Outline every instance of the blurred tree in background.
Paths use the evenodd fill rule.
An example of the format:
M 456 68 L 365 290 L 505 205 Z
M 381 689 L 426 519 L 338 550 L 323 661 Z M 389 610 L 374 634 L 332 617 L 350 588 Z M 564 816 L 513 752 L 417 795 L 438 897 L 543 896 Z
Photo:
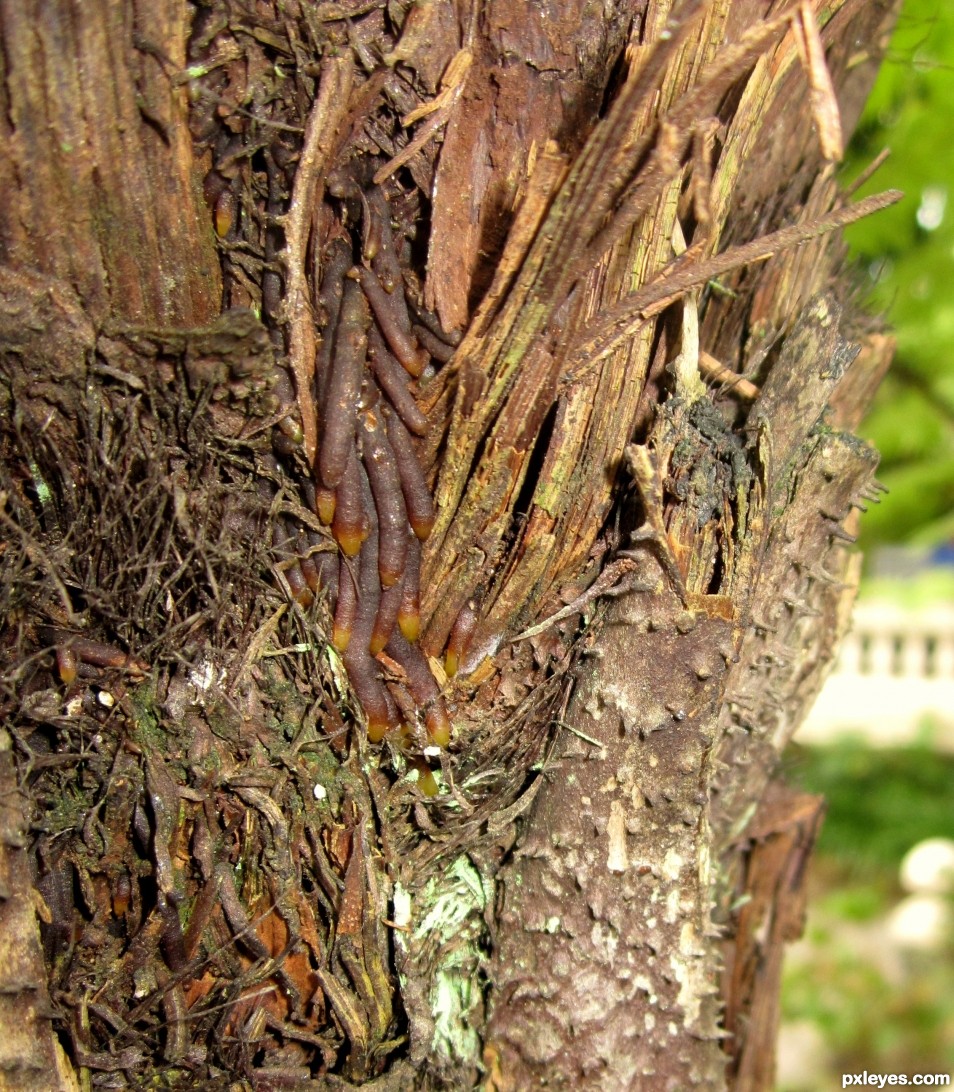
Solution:
M 892 154 L 862 192 L 890 186 L 905 190 L 906 199 L 876 218 L 858 223 L 845 234 L 863 264 L 864 283 L 874 307 L 886 311 L 897 337 L 899 352 L 862 431 L 883 453 L 879 476 L 892 492 L 888 502 L 872 510 L 861 525 L 868 544 L 887 542 L 934 546 L 954 540 L 954 292 L 954 145 L 949 120 L 954 114 L 954 5 L 925 0 L 907 0 L 882 69 L 852 144 L 846 173 L 857 173 L 886 147 Z

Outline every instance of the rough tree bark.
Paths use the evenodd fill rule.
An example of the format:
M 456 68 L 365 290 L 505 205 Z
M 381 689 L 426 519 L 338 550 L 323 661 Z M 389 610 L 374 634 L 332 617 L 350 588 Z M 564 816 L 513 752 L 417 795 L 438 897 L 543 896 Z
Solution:
M 848 204 L 832 170 L 872 80 L 896 10 L 895 0 L 619 0 L 534 6 L 500 0 L 0 1 L 3 207 L 0 211 L 0 342 L 3 683 L 0 760 L 1 1088 L 649 1088 L 771 1088 L 781 949 L 800 930 L 802 880 L 822 809 L 774 780 L 779 757 L 816 693 L 847 620 L 858 565 L 849 545 L 861 498 L 876 495 L 876 454 L 851 435 L 891 357 L 891 343 L 854 309 L 837 228 L 894 198 Z

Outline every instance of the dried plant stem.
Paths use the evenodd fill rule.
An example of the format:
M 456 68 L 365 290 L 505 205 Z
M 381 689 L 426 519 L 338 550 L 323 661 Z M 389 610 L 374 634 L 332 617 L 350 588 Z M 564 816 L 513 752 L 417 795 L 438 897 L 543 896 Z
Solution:
M 305 139 L 286 223 L 286 245 L 283 255 L 286 274 L 285 320 L 288 324 L 289 354 L 304 434 L 303 444 L 306 458 L 313 462 L 317 447 L 317 422 L 312 387 L 315 365 L 314 315 L 310 306 L 306 256 L 322 173 L 333 147 L 333 138 L 347 110 L 351 90 L 353 63 L 349 55 L 325 59 L 322 63 L 320 89 L 306 126 Z

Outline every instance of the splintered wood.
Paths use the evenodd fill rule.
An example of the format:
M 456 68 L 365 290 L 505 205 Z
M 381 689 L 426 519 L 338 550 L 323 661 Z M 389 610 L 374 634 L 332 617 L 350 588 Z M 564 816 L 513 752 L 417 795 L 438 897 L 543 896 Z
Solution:
M 826 234 L 897 199 L 889 193 L 840 209 L 833 191 L 811 217 L 717 250 L 731 210 L 722 198 L 733 188 L 742 164 L 725 150 L 750 136 L 751 107 L 720 120 L 720 103 L 739 81 L 764 111 L 800 57 L 809 78 L 824 155 L 837 144 L 838 120 L 815 14 L 808 4 L 752 24 L 720 46 L 718 9 L 690 0 L 667 22 L 661 9 L 631 45 L 629 75 L 572 162 L 550 140 L 529 150 L 530 171 L 492 282 L 462 337 L 445 331 L 426 301 L 455 316 L 459 306 L 437 301 L 431 267 L 422 293 L 413 271 L 411 225 L 391 207 L 404 202 L 395 173 L 421 156 L 437 129 L 457 117 L 483 70 L 468 47 L 449 58 L 436 96 L 404 112 L 401 124 L 425 123 L 385 164 L 350 146 L 346 128 L 373 107 L 368 82 L 351 91 L 355 73 L 348 57 L 324 61 L 285 220 L 287 287 L 283 310 L 306 462 L 314 468 L 304 496 L 322 524 L 330 528 L 340 556 L 326 549 L 313 528 L 279 525 L 275 542 L 289 553 L 281 577 L 301 605 L 322 594 L 334 613 L 333 636 L 375 742 L 400 729 L 422 746 L 450 741 L 456 690 L 434 682 L 427 658 L 441 657 L 468 676 L 517 631 L 558 610 L 586 568 L 615 502 L 621 453 L 641 428 L 650 376 L 663 364 L 683 387 L 700 374 L 751 402 L 757 386 L 699 346 L 700 292 L 714 279 Z M 682 338 L 674 339 L 663 316 L 682 296 Z M 283 420 L 277 453 L 289 455 L 297 439 L 291 419 Z M 462 613 L 470 617 L 468 642 L 445 649 Z M 433 224 L 438 233 L 445 201 L 438 173 Z

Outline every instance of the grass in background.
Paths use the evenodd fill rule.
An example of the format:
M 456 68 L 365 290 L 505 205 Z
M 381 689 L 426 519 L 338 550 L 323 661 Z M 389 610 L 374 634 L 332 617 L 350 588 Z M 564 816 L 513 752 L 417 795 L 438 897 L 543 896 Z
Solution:
M 954 1072 L 954 936 L 946 951 L 908 954 L 896 948 L 887 928 L 888 915 L 902 897 L 897 870 L 906 851 L 926 837 L 954 837 L 954 757 L 939 755 L 928 745 L 877 751 L 849 738 L 825 748 L 792 747 L 787 755 L 788 779 L 806 790 L 826 795 L 829 809 L 816 853 L 806 936 L 787 959 L 783 993 L 783 1020 L 811 1022 L 819 1028 L 830 1054 L 832 1080 L 841 1072 L 874 1071 L 907 1073 Z
M 841 866 L 848 874 L 873 875 L 885 870 L 896 873 L 902 857 L 913 845 L 931 836 L 954 838 L 954 756 L 940 755 L 930 747 L 931 723 L 925 723 L 923 746 L 876 750 L 849 736 L 824 749 L 794 746 L 786 753 L 787 779 L 807 791 L 824 795 L 829 804 L 818 847 L 819 854 Z

